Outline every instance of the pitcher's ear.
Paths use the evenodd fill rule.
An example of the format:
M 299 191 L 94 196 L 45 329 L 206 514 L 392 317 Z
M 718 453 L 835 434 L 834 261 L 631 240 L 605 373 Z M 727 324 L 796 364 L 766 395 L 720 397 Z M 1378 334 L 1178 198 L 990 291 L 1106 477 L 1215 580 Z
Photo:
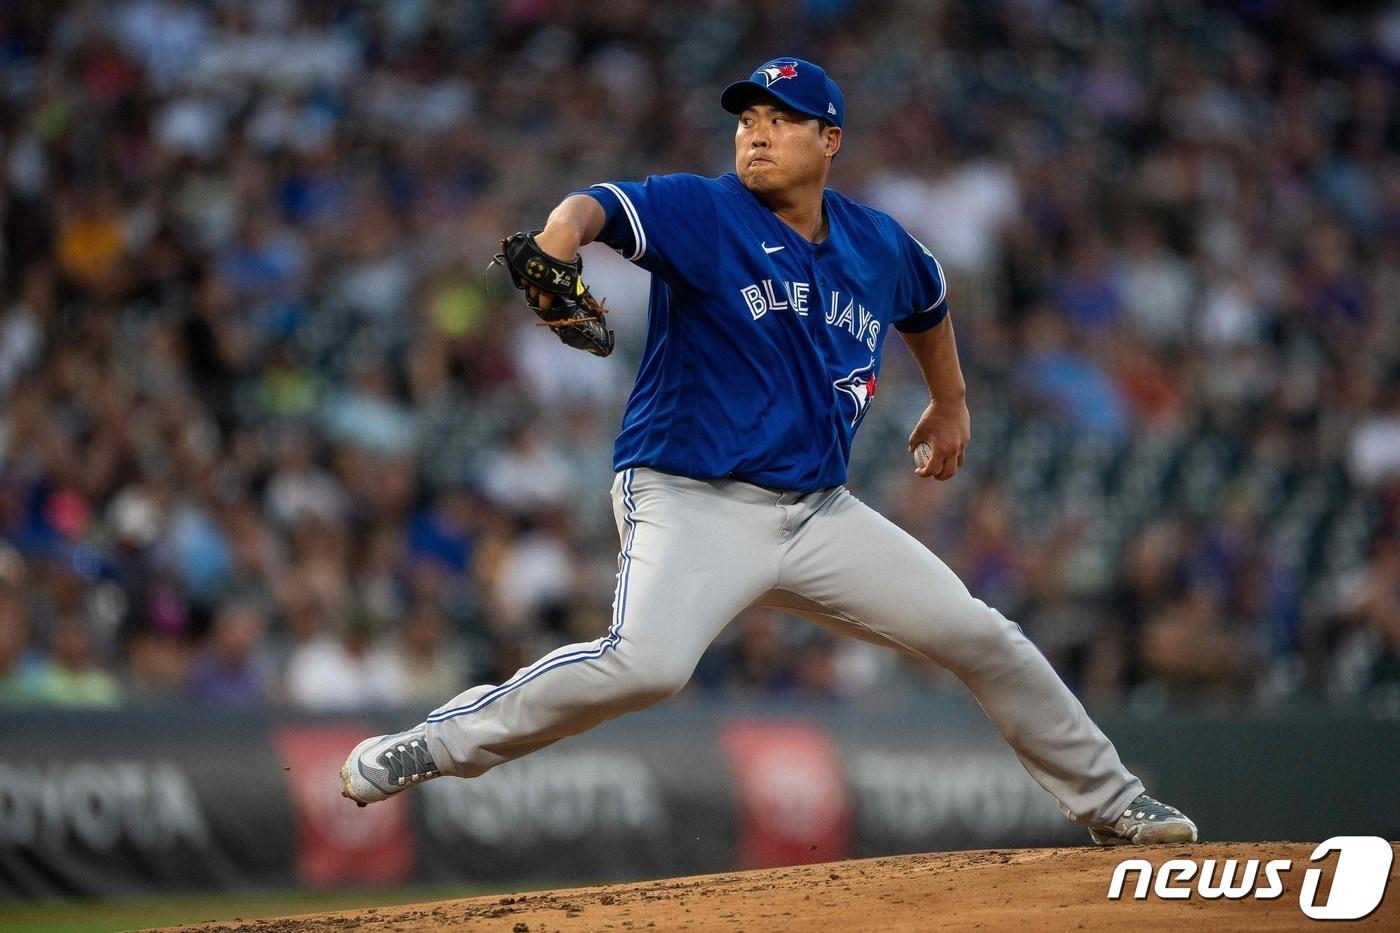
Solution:
M 841 128 L 833 126 L 827 126 L 825 130 L 824 149 L 829 157 L 833 157 L 839 150 L 841 145 L 842 133 Z

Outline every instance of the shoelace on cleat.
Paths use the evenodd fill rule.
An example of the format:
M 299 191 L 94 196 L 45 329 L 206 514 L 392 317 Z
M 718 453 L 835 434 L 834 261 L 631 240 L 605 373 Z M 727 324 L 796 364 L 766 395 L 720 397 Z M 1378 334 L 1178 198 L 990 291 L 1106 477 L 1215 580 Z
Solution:
M 424 742 L 418 738 L 407 743 L 399 743 L 385 750 L 380 756 L 381 761 L 389 771 L 395 784 L 400 786 L 439 775 L 439 771 Z
M 1181 816 L 1180 810 L 1144 795 L 1135 799 L 1128 809 L 1124 811 L 1123 818 L 1153 821 L 1163 817 L 1172 815 Z

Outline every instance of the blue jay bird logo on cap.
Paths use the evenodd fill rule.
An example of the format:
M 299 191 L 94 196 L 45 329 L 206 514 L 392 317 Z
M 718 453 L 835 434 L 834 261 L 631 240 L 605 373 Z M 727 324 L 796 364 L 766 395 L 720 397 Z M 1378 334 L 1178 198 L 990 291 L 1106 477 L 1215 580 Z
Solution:
M 766 87 L 770 87 L 778 81 L 797 77 L 797 63 L 793 61 L 777 61 L 758 70 L 757 74 L 763 75 Z

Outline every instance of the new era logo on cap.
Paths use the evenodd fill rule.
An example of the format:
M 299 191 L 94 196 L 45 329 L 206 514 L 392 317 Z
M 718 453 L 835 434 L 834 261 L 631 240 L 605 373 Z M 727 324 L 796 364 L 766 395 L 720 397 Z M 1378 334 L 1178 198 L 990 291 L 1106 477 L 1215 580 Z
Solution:
M 829 102 L 827 110 L 830 115 L 835 116 L 837 112 L 834 103 Z

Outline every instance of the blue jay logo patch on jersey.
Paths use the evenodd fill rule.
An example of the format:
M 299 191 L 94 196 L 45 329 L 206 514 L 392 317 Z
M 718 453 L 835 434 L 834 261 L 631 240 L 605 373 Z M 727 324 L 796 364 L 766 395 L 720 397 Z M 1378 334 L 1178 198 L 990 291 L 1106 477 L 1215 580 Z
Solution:
M 853 428 L 857 426 L 867 412 L 876 393 L 877 380 L 872 363 L 853 372 L 847 376 L 834 382 L 834 388 L 854 404 L 854 412 L 850 423 Z
M 785 62 L 776 62 L 759 70 L 756 74 L 762 74 L 766 87 L 770 87 L 778 81 L 797 77 L 797 64 L 794 60 Z

